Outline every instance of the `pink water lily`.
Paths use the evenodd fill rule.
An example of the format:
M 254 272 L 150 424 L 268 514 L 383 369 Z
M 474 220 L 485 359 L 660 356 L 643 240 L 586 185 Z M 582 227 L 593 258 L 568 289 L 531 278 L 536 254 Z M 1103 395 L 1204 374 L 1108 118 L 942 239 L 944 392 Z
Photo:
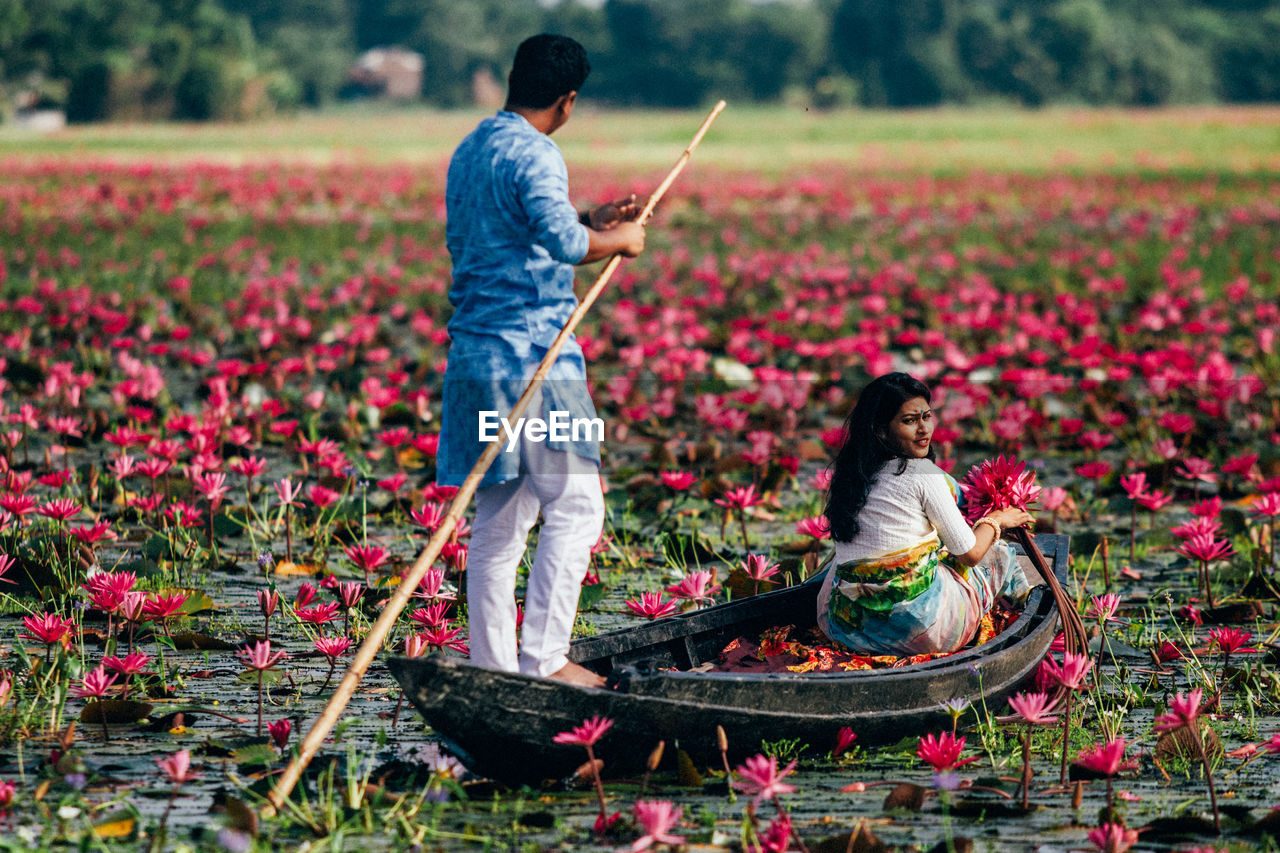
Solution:
M 838 757 L 852 746 L 856 742 L 857 737 L 850 726 L 843 726 L 838 730 L 836 741 L 831 753 L 832 757 Z
M 761 800 L 773 799 L 782 794 L 791 793 L 797 790 L 794 786 L 782 781 L 796 769 L 797 761 L 793 760 L 783 768 L 778 767 L 777 757 L 758 754 L 749 758 L 735 770 L 739 778 L 733 782 L 733 787 L 753 797 L 753 804 L 758 806 Z
M 664 599 L 660 593 L 652 592 L 644 592 L 636 599 L 624 601 L 627 608 L 635 615 L 648 619 L 655 619 L 676 613 L 677 606 L 675 601 Z
M 674 491 L 680 492 L 686 490 L 698 479 L 694 473 L 687 471 L 675 471 L 665 470 L 660 473 L 661 479 L 666 486 Z
M 116 684 L 117 676 L 108 674 L 104 665 L 100 665 L 93 670 L 83 676 L 79 687 L 75 688 L 73 692 L 77 697 L 102 699 L 116 692 L 118 688 Z
M 268 724 L 267 728 L 272 741 L 278 749 L 284 750 L 287 745 L 292 728 L 292 722 L 286 717 Z
M 272 651 L 270 641 L 261 641 L 250 644 L 236 654 L 247 668 L 257 671 L 264 671 L 272 668 L 281 660 L 287 656 L 285 651 Z
M 947 731 L 937 735 L 927 734 L 920 739 L 916 753 L 919 758 L 932 766 L 939 773 L 952 770 L 964 765 L 978 760 L 978 757 L 960 758 L 966 739 L 963 735 L 958 737 Z
M 1009 698 L 1009 704 L 1016 716 L 1012 721 L 1035 725 L 1048 725 L 1058 722 L 1058 717 L 1051 715 L 1057 702 L 1044 693 L 1019 693 Z
M 796 532 L 801 535 L 810 537 L 817 541 L 830 539 L 831 535 L 829 522 L 823 515 L 801 519 L 796 525 Z
M 613 720 L 598 716 L 594 716 L 583 721 L 583 723 L 569 731 L 559 733 L 553 737 L 553 742 L 561 744 L 572 744 L 584 746 L 593 746 L 613 725 Z
M 1138 840 L 1139 832 L 1121 824 L 1115 823 L 1105 823 L 1089 831 L 1088 836 L 1089 841 L 1098 849 L 1099 853 L 1126 853 Z
M 1124 738 L 1120 737 L 1086 750 L 1081 750 L 1074 762 L 1100 775 L 1109 777 L 1114 776 L 1123 769 L 1137 766 L 1136 762 L 1125 762 L 1124 757 L 1126 742 Z
M 1169 701 L 1169 710 L 1156 718 L 1154 727 L 1157 732 L 1165 732 L 1193 725 L 1200 715 L 1200 705 L 1203 694 L 1201 688 L 1195 688 L 1185 694 L 1179 693 Z
M 670 831 L 679 821 L 684 809 L 667 800 L 637 800 L 634 809 L 636 822 L 643 833 L 630 847 L 633 852 L 647 849 L 656 844 L 680 845 L 684 843 L 684 837 L 672 835 Z
M 1012 507 L 1025 509 L 1039 499 L 1041 491 L 1033 472 L 1027 470 L 1024 462 L 1001 455 L 993 459 L 988 459 L 971 469 L 961 481 L 960 485 L 965 497 L 964 513 L 971 523 L 996 510 Z
M 599 767 L 594 750 L 595 744 L 607 733 L 614 723 L 612 719 L 594 715 L 569 731 L 557 733 L 553 738 L 553 742 L 558 744 L 583 746 L 587 753 L 587 765 L 590 769 L 599 806 L 597 826 L 603 832 L 611 823 L 608 813 Z
M 1112 621 L 1120 603 L 1120 596 L 1116 593 L 1107 593 L 1100 596 L 1092 596 L 1089 606 L 1086 611 L 1085 615 L 1098 620 L 1101 624 Z
M 71 633 L 75 626 L 74 620 L 60 617 L 55 614 L 46 613 L 36 616 L 35 615 L 23 617 L 23 624 L 27 631 L 18 636 L 30 639 L 34 639 L 50 647 L 57 644 L 67 645 Z
M 193 780 L 198 775 L 190 769 L 190 751 L 182 749 L 167 757 L 156 760 L 156 764 L 169 780 L 176 785 Z
M 714 583 L 714 575 L 709 570 L 698 570 L 688 574 L 677 584 L 667 587 L 666 591 L 677 599 L 687 599 L 695 602 L 710 601 L 720 589 L 720 585 Z

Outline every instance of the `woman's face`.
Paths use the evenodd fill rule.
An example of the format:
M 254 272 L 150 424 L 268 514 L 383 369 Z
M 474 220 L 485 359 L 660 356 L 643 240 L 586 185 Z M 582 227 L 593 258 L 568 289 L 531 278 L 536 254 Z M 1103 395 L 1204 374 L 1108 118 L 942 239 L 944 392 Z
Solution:
M 932 412 L 928 401 L 921 397 L 917 397 L 904 402 L 889 424 L 889 434 L 890 442 L 896 445 L 907 458 L 925 458 L 929 451 L 934 425 Z

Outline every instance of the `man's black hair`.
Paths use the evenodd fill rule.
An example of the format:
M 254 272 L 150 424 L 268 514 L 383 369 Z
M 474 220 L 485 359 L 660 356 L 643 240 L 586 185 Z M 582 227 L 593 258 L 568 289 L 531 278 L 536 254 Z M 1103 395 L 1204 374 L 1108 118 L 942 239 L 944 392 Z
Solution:
M 508 80 L 509 84 L 507 106 L 541 109 L 551 106 L 559 97 L 573 91 L 579 90 L 589 73 L 590 65 L 584 48 L 573 39 L 563 36 L 543 33 L 527 39 L 518 46 Z

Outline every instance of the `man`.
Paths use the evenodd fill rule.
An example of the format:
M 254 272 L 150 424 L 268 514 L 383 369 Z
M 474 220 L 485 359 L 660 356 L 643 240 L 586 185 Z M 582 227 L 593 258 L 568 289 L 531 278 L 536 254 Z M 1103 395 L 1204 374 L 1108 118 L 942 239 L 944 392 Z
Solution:
M 480 124 L 456 149 L 449 167 L 447 187 L 447 242 L 453 263 L 451 343 L 445 380 L 444 410 L 437 476 L 442 485 L 461 485 L 489 439 L 502 441 L 504 449 L 479 485 L 466 573 L 472 662 L 480 666 L 601 687 L 604 679 L 566 659 L 581 585 L 604 520 L 598 440 L 535 441 L 526 430 L 508 448 L 509 434 L 481 428 L 508 413 L 576 304 L 573 267 L 618 254 L 634 257 L 643 250 L 645 236 L 634 197 L 579 214 L 569 201 L 565 162 L 550 135 L 568 121 L 590 68 L 584 49 L 570 38 L 544 34 L 527 39 L 518 48 L 509 77 L 509 95 L 504 109 Z M 576 341 L 568 341 L 525 415 L 550 423 L 554 411 L 578 420 L 596 417 L 586 387 L 584 357 Z M 541 512 L 543 521 L 526 591 L 522 641 L 517 654 L 515 584 L 528 533 Z

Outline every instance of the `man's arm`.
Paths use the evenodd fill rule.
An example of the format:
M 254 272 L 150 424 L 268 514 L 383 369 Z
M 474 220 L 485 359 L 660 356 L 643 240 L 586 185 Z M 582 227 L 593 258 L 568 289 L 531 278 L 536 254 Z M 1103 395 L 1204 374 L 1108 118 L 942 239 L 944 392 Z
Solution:
M 587 228 L 589 237 L 589 249 L 580 264 L 590 263 L 617 254 L 634 257 L 644 249 L 644 229 L 634 221 L 641 211 L 641 207 L 637 202 L 637 197 L 633 194 L 626 198 L 606 203 L 590 210 L 579 212 L 579 222 Z
M 579 264 L 588 264 L 618 254 L 634 258 L 644 250 L 645 242 L 645 231 L 643 226 L 636 222 L 630 221 L 616 224 L 608 230 L 598 231 L 590 227 L 586 228 L 589 239 L 588 251 Z

